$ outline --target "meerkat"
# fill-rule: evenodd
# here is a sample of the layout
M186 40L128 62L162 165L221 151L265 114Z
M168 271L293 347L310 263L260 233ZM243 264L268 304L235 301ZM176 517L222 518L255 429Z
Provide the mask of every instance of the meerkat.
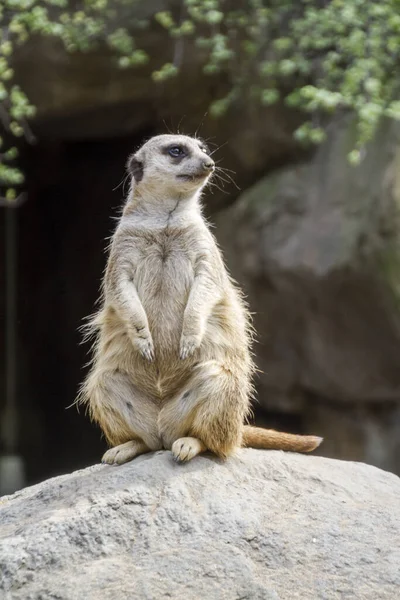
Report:
M184 462L207 450L222 458L229 457L239 446L305 452L313 451L323 441L320 437L293 435L246 425L253 393L252 329L248 310L240 290L228 274L216 242L202 213L200 195L216 167L203 141L182 135L160 135L150 139L129 159L127 167L131 177L131 188L110 246L108 261L102 287L101 308L89 322L88 333L95 336L91 368L77 400L87 406L92 419L98 423L111 447L101 460L109 464L122 464L143 453L162 449L171 450L176 462Z

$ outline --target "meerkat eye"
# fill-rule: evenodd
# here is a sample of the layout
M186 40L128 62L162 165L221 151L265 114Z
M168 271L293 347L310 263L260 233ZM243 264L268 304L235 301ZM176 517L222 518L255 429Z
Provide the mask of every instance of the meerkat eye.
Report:
M185 153L182 147L180 146L173 146L168 149L168 153L170 156L176 158L185 155Z

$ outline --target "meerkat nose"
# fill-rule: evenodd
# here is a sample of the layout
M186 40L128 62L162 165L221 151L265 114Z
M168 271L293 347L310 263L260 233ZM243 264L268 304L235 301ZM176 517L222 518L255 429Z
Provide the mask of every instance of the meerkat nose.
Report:
M204 161L203 162L203 168L210 171L214 169L214 161L210 160L212 159L208 159Z

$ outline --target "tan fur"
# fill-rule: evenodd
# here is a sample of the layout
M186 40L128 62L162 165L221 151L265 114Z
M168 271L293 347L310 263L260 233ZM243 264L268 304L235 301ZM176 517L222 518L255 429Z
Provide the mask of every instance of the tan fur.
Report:
M295 450L299 452L308 452L312 451L318 447L322 441L322 438L315 436L310 436L296 435L244 425L243 434L243 446L264 449L274 449L290 451Z
M208 449L224 459L242 445L308 452L319 445L320 438L285 434L243 426L250 411L254 367L250 351L252 335L248 312L240 292L226 272L220 252L201 212L199 196L213 169L213 163L204 151L202 141L184 136L163 135L151 139L131 158L132 186L123 213L113 237L104 281L101 308L88 325L88 334L96 336L91 370L83 386L78 400L88 406L91 417L100 425L109 443L115 446L103 456L104 462L121 464L139 454L164 448L171 449L177 461L185 461ZM183 145L187 148L186 156L175 158L168 155L168 148Z

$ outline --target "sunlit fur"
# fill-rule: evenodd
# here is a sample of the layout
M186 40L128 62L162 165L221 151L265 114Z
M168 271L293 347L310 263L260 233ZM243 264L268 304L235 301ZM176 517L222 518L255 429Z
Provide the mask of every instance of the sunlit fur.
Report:
M250 411L254 365L251 356L252 331L248 312L241 293L227 273L220 252L201 212L200 193L211 174L202 167L204 161L210 161L200 140L178 135L165 135L152 138L134 155L132 164L142 165L143 171L132 184L121 218L112 239L103 285L101 308L88 325L88 334L96 336L91 371L82 387L79 401L88 406L91 418L99 424L112 448L103 457L104 462L121 463L150 450L171 449L177 461L189 460L201 451L210 450L223 459L243 445L301 451L310 451L320 444L320 438L309 436L293 436L243 425ZM186 145L191 154L178 162L164 152L167 144ZM186 180L178 176L199 174L203 177Z

